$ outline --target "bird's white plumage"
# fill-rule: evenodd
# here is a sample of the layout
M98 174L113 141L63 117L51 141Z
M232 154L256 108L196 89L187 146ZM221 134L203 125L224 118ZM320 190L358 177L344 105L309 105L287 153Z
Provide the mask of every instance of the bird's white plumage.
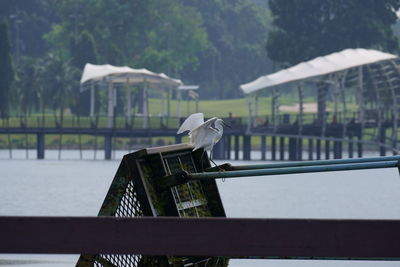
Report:
M180 134L186 131L191 131L204 123L204 117L203 113L193 113L195 114L191 114L182 124L178 130L178 132L176 133Z
M189 131L190 142L194 144L194 150L202 148L207 151L212 151L213 146L220 140L223 134L223 120L216 117L214 117L204 122L204 117L203 113L196 113L189 116L183 123L179 129L177 133L182 133L186 131Z
M213 117L205 122L201 125L191 131L190 134L191 141L195 146L194 150L196 150L203 147L204 149L208 151L212 150L212 147L218 142L222 135L222 131L220 134L213 126L218 119L219 118Z

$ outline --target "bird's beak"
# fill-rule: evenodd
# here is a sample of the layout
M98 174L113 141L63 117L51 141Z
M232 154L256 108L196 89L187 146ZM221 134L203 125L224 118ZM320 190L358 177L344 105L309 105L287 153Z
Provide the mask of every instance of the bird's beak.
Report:
M232 128L232 126L231 125L226 123L227 122L222 121L223 125L228 128Z

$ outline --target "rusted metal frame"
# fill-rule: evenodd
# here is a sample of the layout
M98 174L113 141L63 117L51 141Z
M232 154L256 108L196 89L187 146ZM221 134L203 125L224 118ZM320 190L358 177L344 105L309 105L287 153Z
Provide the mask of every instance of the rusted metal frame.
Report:
M273 88L271 108L272 109L271 112L273 128L273 133L277 132L278 126L279 108L279 100L280 94L276 85Z
M345 83L347 75L349 72L349 70L345 70L342 74L342 77L338 77L338 85L340 93L342 100L342 112L343 114L342 119L343 129L342 134L342 138L345 139L347 135L347 129L348 123L346 115L347 114L346 97Z
M396 98L395 89L392 82L390 77L387 72L383 71L382 72L383 76L385 77L389 86L391 97L392 95L392 108L391 106L392 114L392 145L393 149L392 150L395 155L397 151L397 143L398 115L398 108ZM391 65L396 69L396 71L399 75L399 72L396 65Z
M383 99L379 88L375 79L376 79L376 76L370 65L367 65L366 67L370 74L371 78L371 82L374 89L378 108L378 116L377 127L378 135L379 135L383 132L381 130L382 128L382 121L384 106ZM379 136L377 142L380 142L381 138L380 136Z
M258 99L259 97L257 91L254 95L254 101L253 99L254 105L254 117L252 123L254 128L257 127L258 127L259 108L259 103Z
M247 94L246 97L245 97L248 108L248 119L246 133L251 133L253 119L252 110L251 100L249 96Z
M396 93L395 89L392 88L393 104L393 112L394 120L392 137L393 141L393 146L394 150L393 151L394 153L398 153L397 141L397 137L398 125L399 114L398 114L400 109L398 101L400 101L400 95L396 95ZM391 61L390 61L394 68L398 76L399 74L400 76L400 72L398 64L393 60ZM398 79L399 81L399 76Z
M362 138L364 134L365 122L365 104L363 78L363 70L361 65L359 68L358 66L358 94L359 112L359 119L361 126L361 132L360 134L361 138ZM363 140L358 140L361 141Z
M318 115L322 117L320 117L318 119L321 126L321 137L324 138L326 133L326 122L327 118L326 105L326 101L329 88L328 89L329 85L323 82L318 82L317 85L318 94L321 95L321 99L318 100L318 105L322 105L323 104L324 109L320 115ZM317 111L320 112L320 111L321 110Z
M302 149L302 138L301 138L303 131L303 127L304 121L303 123L304 113L304 108L303 104L304 100L303 89L303 85L300 81L297 86L299 101L299 116L297 121L298 123L298 136L296 139L296 152L297 152L296 156L296 160L300 160L301 159Z
M0 253L44 253L67 254L85 253L90 254L180 255L201 256L205 255L238 258L317 259L359 260L363 259L374 260L400 260L400 220L345 220L323 219L237 219L215 218L174 218L170 217L158 218L147 217L139 218L95 217L0 217Z

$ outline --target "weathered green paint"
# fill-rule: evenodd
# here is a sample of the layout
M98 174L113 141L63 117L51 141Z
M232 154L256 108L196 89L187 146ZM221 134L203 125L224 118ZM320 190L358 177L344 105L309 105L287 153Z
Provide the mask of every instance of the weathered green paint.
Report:
M125 216L127 207L122 207L127 200L130 205L134 205L135 210L127 213L137 216L153 216L210 217L226 217L215 181L191 181L166 190L160 190L158 184L163 177L183 171L194 173L198 171L210 168L210 163L206 154L202 150L192 151L192 147L188 145L177 145L158 148L145 149L124 156L99 212L98 216ZM149 256L140 256L140 263L132 266L182 266L186 264L206 261L213 266L227 266L229 259L218 257L194 257L164 256L157 257ZM118 266L106 255L81 255L77 266L93 266L94 262L106 266ZM184 201L179 203L176 198ZM139 257L131 255L132 259ZM126 199L132 198L133 194L135 199Z

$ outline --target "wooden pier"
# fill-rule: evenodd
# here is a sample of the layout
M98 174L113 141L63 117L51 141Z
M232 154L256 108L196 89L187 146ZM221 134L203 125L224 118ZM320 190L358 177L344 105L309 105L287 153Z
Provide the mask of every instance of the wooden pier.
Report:
M382 127L379 134L379 142L366 141L366 137L362 136L360 124L346 125L346 136L343 136L343 125L337 124L335 125L328 125L322 135L322 127L315 125L302 125L302 134L298 134L298 127L294 125L282 125L274 129L269 127L263 127L253 128L250 133L244 125L237 125L232 129L225 129L223 138L214 146L213 157L217 159L251 160L252 156L254 137L260 138L261 142L257 144L261 155L257 160L289 160L294 161L320 159L342 159L345 152L348 158L364 156L365 145L373 146L379 156L385 156L391 147L387 145L385 136L386 128ZM45 139L47 135L90 135L104 138L104 159L112 159L113 138L141 138L174 137L175 143L181 143L183 135L176 135L177 128L147 128L149 129L124 127L118 128L101 128L93 127L89 128L73 127L0 127L0 135L36 135L36 143L37 159L45 159Z

